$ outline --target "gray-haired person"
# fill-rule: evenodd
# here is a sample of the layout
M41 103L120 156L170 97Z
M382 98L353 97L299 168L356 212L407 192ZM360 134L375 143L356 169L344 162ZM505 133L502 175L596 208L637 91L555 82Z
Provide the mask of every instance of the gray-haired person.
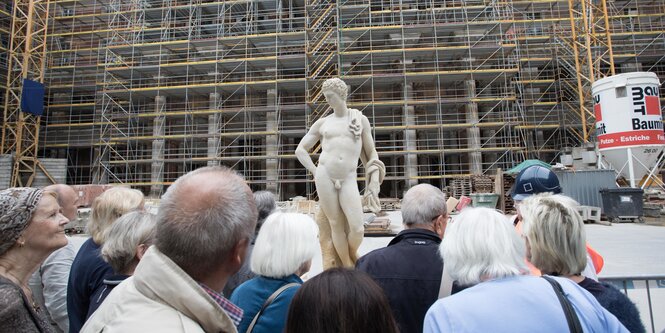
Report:
M107 232L106 240L101 249L102 258L113 268L114 274L103 279L104 288L99 289L91 296L90 313L95 312L112 290L123 281L134 273L136 267L147 250L154 242L155 235L156 217L149 212L139 211L135 211L126 214L116 220Z
M228 279L239 270L245 258L247 248L254 234L257 217L257 213L251 190L243 179L232 170L220 167L204 167L184 175L168 188L161 201L157 219L155 244L148 249L137 266L132 277L115 288L84 326L82 332L234 332L242 317L242 310L225 298L221 293Z
M359 259L356 265L357 269L368 273L385 292L401 332L422 332L424 316L431 305L436 301L442 278L443 261L439 255L439 245L446 229L448 218L445 194L439 189L429 184L419 184L409 189L404 196L401 206L402 217L405 228L386 247L372 251Z

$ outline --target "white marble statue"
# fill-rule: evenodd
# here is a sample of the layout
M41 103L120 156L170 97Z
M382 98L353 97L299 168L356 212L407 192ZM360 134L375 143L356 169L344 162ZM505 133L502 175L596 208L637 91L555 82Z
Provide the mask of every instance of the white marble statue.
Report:
M321 213L317 218L320 228L320 239L322 246L324 268L338 266L353 267L357 258L357 251L363 239L364 230L363 221L363 206L373 212L378 213L380 209L378 194L385 174L385 166L378 158L371 132L369 120L359 110L347 108L346 102L348 87L341 79L333 78L325 81L322 88L326 100L334 112L330 115L316 121L300 142L295 152L298 159L313 175L319 199ZM366 186L364 195L361 199L357 183L357 171L358 159L361 159L365 169ZM320 140L322 148L317 167L308 153Z

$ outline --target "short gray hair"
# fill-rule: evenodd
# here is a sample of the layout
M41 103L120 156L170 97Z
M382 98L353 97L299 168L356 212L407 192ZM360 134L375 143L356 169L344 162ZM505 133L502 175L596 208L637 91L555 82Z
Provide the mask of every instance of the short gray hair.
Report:
M544 274L567 276L581 274L587 263L585 230L583 220L576 209L578 205L573 199L563 195L539 194L528 197L522 201L519 207L524 225L523 230L529 245L529 261Z
M505 216L493 209L467 207L455 218L454 222L448 224L444 238L440 246L440 252L444 261L444 267L453 279L464 285L473 285L486 280L524 274L528 271L525 262L525 245Z
M275 195L269 191L258 191L253 194L257 209L258 215L257 229L260 229L262 224L269 215L275 211L276 207Z
M404 224L410 227L420 224L431 224L436 217L447 214L445 194L437 188L429 184L418 184L407 191L404 196L401 203L402 219Z
M250 240L253 235L257 219L257 212L252 193L243 178L233 171L224 167L204 167L188 173L180 177L168 188L161 201L157 217L156 247L195 280L201 280L220 267L232 253L234 247L244 239Z
M152 245L155 236L156 216L147 212L139 211L135 211L126 214L116 220L108 230L106 240L101 250L101 254L104 260L109 263L116 273L125 273L137 261L136 256L136 250L139 245L144 244L148 246Z
M318 228L315 222L307 215L296 213L274 213L268 217L259 232L251 257L251 270L256 274L272 278L280 278L288 276L294 273L304 264L311 261L316 254L319 246L318 239Z

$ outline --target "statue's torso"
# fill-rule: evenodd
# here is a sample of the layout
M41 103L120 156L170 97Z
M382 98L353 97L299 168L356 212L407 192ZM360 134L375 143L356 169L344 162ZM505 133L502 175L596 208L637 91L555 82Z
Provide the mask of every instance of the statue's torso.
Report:
M333 115L326 117L324 122L320 129L322 151L319 160L319 165L325 166L327 173L332 177L338 179L344 179L351 173L356 174L357 167L362 147L362 141L360 137L356 138L349 128L350 118L344 117L337 117Z

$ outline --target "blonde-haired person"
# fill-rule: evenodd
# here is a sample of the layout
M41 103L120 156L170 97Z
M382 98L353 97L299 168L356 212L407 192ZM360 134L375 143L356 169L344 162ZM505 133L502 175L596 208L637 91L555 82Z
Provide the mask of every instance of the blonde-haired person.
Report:
M569 326L561 304L553 287L543 278L529 275L524 259L526 254L525 243L517 234L504 215L492 209L484 208L467 208L448 226L440 248L445 263L444 268L454 280L471 287L434 303L425 316L424 332L550 332L555 333L569 331ZM584 332L628 332L616 318L606 310L589 294L571 280L557 277L552 279L558 283L574 309Z
M251 270L258 276L238 286L229 299L243 310L243 318L238 328L238 332L249 332L248 328L256 316L257 317L252 332L283 332L290 302L296 292L302 283L300 276L309 271L312 259L318 253L318 227L312 219L304 214L288 213L274 213L268 217L260 229L251 257ZM261 309L271 295L275 295L271 303L257 316Z
M96 290L91 297L91 301L89 315L93 314L112 290L116 286L133 274L136 267L148 248L153 244L155 237L156 216L148 212L140 211L135 211L126 214L116 220L109 229L106 234L106 239L101 249L101 254L104 260L113 268L114 274L105 278L103 281L104 287Z
M82 246L72 264L67 289L67 307L71 332L79 333L86 319L91 315L92 296L97 290L104 287L103 279L113 274L113 268L101 258L100 249L104 243L107 231L118 218L131 211L144 208L144 196L141 191L123 187L114 187L104 192L93 201L91 213L87 228L91 236Z
M645 332L645 328L640 319L639 311L626 295L607 283L601 283L586 277L582 273L587 265L586 240L584 223L576 208L579 204L571 198L562 195L540 194L531 196L523 201L520 207L522 218L524 225L523 230L527 243L527 258L536 267L545 274L569 278L594 296L602 306L617 317L630 332Z

